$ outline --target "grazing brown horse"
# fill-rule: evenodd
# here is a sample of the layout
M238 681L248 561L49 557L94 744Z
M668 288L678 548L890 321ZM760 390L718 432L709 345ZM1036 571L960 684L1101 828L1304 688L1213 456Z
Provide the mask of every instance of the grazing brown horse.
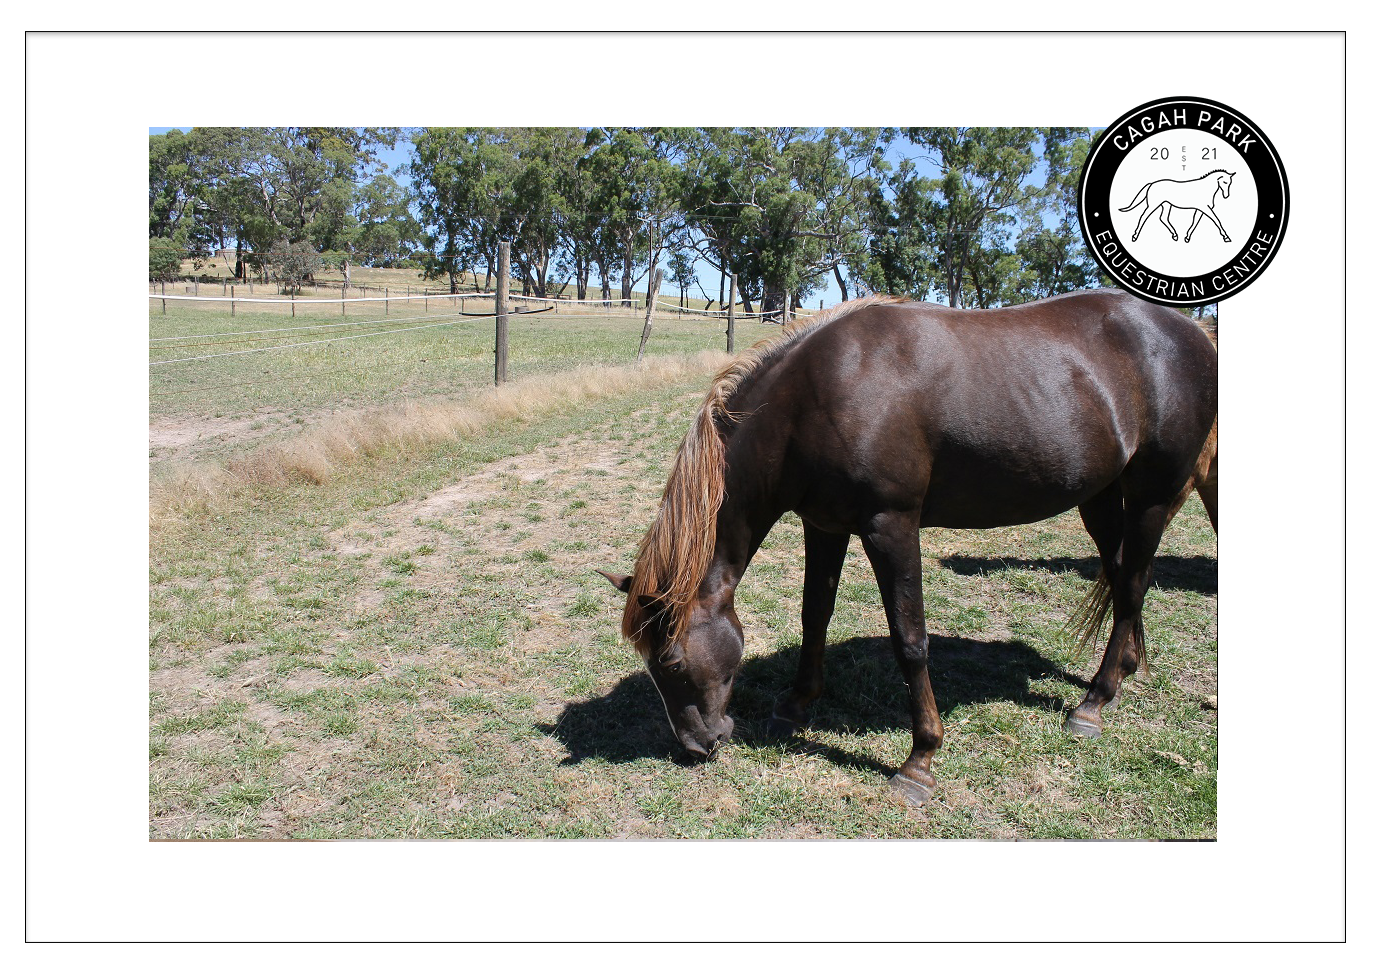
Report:
M935 789L931 760L942 742L942 726L929 679L919 537L921 527L985 528L1037 522L1077 506L1098 550L1103 570L1086 606L1085 630L1095 634L1111 607L1114 622L1101 665L1083 701L1067 715L1067 728L1079 735L1098 735L1104 709L1143 657L1142 605L1163 528L1197 483L1209 484L1217 410L1217 354L1209 339L1185 316L1113 289L1065 295L1021 306L971 312L877 296L852 301L794 325L734 361L717 376L678 452L658 513L640 546L632 576L604 575L627 595L622 628L646 662L677 738L693 755L709 756L734 730L726 710L745 639L733 605L736 585L773 524L790 510L803 520L806 553L801 660L793 687L777 700L773 723L780 732L805 726L809 705L822 693L826 632L850 535L859 534L880 588L893 645L909 694L914 747L891 784L910 802L920 805Z

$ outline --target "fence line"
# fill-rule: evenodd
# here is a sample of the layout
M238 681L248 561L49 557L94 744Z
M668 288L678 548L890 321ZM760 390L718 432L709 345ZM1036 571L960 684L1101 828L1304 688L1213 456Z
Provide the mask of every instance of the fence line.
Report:
M455 320L401 329L385 330L381 331L307 342L273 346L219 353L195 357L188 357L150 362L150 367L184 362L199 361L236 355L318 345L382 335L387 335L459 324L463 323L464 319Z
M261 330L235 330L197 334L188 334L150 339L150 345L161 342L172 342L184 339L203 339L234 335L259 335L277 332L289 332L327 328L372 325L399 325L423 319L446 317L441 315L434 316L409 316L355 321L343 323L319 323L302 326L285 327Z
M228 296L165 295L151 292L148 296L149 300L248 304L297 305L323 304L342 305L349 303L390 302L443 299L494 298L495 292L466 292L368 297L336 298L269 298ZM600 305L611 308L624 307L616 304L627 301L637 310L636 298L584 299L585 300L515 295L510 294L510 301L525 301L548 302L560 305ZM661 300L655 300L655 308L723 318L727 317L728 309L706 310L677 305ZM772 312L736 312L736 318L772 317L777 319L783 313L779 310Z
M494 293L477 292L479 293L446 293L442 294L344 298L264 298L233 296L208 296L166 295L151 293L147 298L154 300L212 302L257 303L281 305L293 303L298 304L336 304L362 302L388 302L427 299L457 299L493 297Z
M448 315L430 315L364 320L345 323L327 323L259 330L234 330L197 334L188 334L150 339L150 349L188 348L249 342L270 341L290 336L272 336L270 333L312 331L328 328L375 325L405 326L409 327L385 329L360 335L273 346L255 350L245 350L154 362L149 365L161 365L175 362L194 361L279 348L291 348L323 344L374 335L382 335L437 327L407 325L419 321L448 318ZM589 321L603 316L554 312L549 318L571 321ZM268 338L220 342L185 342L180 340L203 340L242 335L268 335ZM492 313L466 314L464 319L497 317ZM440 323L445 325L458 324L461 319ZM156 345L165 342L170 345ZM513 318L522 317L520 313Z
M606 305L610 308L623 301L634 304L638 296L631 296L627 299L560 299L547 299L541 296L508 296L512 300L537 301L551 301L560 305ZM691 308L686 305L675 305L669 301L654 298L654 306L660 308L672 308L680 312L691 312L696 315L713 315L723 319L728 313L727 308ZM735 312L735 318L744 319L754 318L765 315L775 319L782 315L782 310L772 312ZM647 307L647 299L644 299L644 307Z

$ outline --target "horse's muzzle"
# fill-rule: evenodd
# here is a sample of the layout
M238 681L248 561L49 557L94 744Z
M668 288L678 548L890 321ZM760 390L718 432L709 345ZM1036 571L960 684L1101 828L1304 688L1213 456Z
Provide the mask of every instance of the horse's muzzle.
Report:
M717 726L700 735L683 732L679 733L678 737L683 746L691 755L704 760L712 758L720 746L733 734L734 720L726 714L721 719Z

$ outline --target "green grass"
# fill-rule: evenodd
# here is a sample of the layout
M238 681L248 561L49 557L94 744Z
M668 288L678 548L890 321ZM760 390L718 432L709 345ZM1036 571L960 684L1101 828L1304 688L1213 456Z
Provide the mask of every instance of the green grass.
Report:
M150 405L152 417L242 420L261 431L289 429L324 409L357 409L414 398L465 393L494 384L494 319L458 317L450 305L403 303L392 307L385 323L340 325L386 318L376 302L350 306L348 311L299 311L292 317L275 305L268 311L237 311L235 316L197 303L169 303L166 315L155 301L150 307L150 340L150 363L377 333L371 337L150 366ZM603 314L584 310L510 317L508 378L564 371L578 365L618 365L634 360L643 324L642 311L616 310ZM669 313L657 315L647 353L660 355L724 348L723 321ZM466 312L493 311L476 300L469 300ZM259 331L308 326L322 327L283 332ZM755 323L744 336L756 338L761 327Z
M785 517L769 536L736 596L749 640L730 709L740 725L735 740L708 764L684 764L651 683L617 631L622 599L593 568L627 571L705 379L621 395L413 453L360 461L322 484L248 488L217 512L188 510L152 530L150 555L150 836L162 838L627 838L1213 838L1216 833L1217 718L1216 541L1197 501L1186 507L1168 531L1147 609L1151 672L1133 677L1099 741L1079 741L1061 731L1062 709L1078 701L1096 659L1072 654L1062 626L1088 587L1094 550L1075 513L1026 529L923 533L928 627L933 637L933 683L947 734L936 760L938 795L924 810L904 809L886 790L885 779L911 745L902 680L891 656L876 584L856 541L847 559L826 653L827 687L808 732L789 742L768 741L760 727L795 668L803 559L799 521ZM453 486L465 496L436 503Z

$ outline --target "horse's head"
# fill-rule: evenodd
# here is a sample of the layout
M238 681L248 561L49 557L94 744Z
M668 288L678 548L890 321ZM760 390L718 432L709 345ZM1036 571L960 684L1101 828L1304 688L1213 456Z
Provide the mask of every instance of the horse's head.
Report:
M667 717L678 740L691 754L707 759L732 733L735 723L726 713L734 678L743 654L744 634L732 604L732 590L706 596L692 601L679 636L672 636L670 614L660 601L644 595L634 602L641 613L640 632L636 645L663 702ZM632 578L598 571L618 589L628 594Z
M1229 198L1232 180L1236 173L1221 172L1216 180L1217 188L1224 198Z

